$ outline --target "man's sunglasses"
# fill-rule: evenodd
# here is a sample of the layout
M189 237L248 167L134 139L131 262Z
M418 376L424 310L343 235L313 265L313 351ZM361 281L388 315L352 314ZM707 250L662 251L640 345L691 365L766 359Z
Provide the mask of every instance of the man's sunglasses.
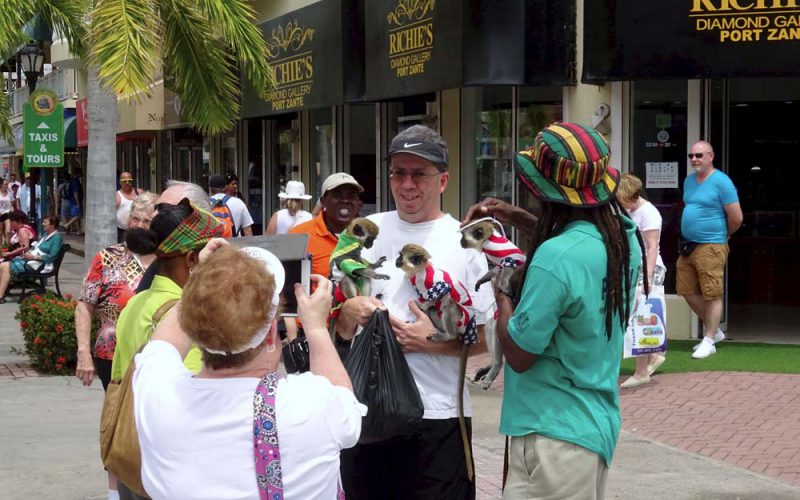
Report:
M690 160L694 158L701 159L707 153L698 153L694 154L690 153L687 155Z

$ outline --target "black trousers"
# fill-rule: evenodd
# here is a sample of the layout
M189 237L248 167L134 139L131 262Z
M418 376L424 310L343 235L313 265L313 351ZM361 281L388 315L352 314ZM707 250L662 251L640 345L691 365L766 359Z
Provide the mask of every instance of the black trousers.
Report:
M94 357L95 370L102 383L104 391L106 391L111 378L112 360Z
M419 433L409 437L396 438L382 443L356 446L341 452L341 475L347 500L404 500L408 499L431 500L473 500L475 496L475 482L468 479L458 418L442 420L423 420ZM471 419L467 418L467 427L471 445Z

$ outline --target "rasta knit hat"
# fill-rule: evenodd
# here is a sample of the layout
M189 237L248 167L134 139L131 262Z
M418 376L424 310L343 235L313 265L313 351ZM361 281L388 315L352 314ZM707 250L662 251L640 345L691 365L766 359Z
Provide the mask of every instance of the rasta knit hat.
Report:
M536 136L533 146L517 154L515 163L519 179L536 197L545 201L560 203L579 208L584 208L600 206L609 202L613 196L619 183L620 172L609 166L610 150L605 139L596 130L572 123L562 122L552 124L544 129Z

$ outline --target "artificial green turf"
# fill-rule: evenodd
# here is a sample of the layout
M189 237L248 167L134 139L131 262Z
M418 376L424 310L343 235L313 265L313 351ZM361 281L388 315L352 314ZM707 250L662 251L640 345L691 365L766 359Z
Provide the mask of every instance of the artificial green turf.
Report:
M791 345L756 343L722 342L717 345L717 353L705 359L699 360L691 358L692 348L697 342L692 340L668 340L667 360L659 369L657 373L675 373L709 371L729 371L800 374L800 345ZM635 367L635 357L622 360L621 375L628 375L633 374Z

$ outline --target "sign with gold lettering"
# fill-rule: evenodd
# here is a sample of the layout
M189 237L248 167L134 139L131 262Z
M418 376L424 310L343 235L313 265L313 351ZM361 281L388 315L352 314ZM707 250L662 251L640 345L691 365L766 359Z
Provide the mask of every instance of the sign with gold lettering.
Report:
M567 85L575 83L575 0L406 0L370 0L365 3L366 98L370 100L393 98L470 85Z
M354 79L356 86L363 80L363 36L358 34L360 22L356 12L355 19L350 14L350 0L324 0L266 22L261 25L267 47L267 58L271 66L275 86L264 99L259 99L248 82L244 82L242 112L243 118L271 115L307 109L332 106L345 103L345 72L358 74L362 77ZM348 93L350 97L360 98L363 94L363 89ZM343 52L348 47L348 54Z
M445 88L459 87L462 79L462 56L461 30L462 0L371 0L365 4L366 44L366 99L378 99L423 93Z
M688 78L719 77L792 76L800 75L800 67L796 63L800 42L800 0L683 0L643 2L638 0L587 0L584 27L584 46L585 50L583 82L679 77ZM608 19L599 24L596 19Z

